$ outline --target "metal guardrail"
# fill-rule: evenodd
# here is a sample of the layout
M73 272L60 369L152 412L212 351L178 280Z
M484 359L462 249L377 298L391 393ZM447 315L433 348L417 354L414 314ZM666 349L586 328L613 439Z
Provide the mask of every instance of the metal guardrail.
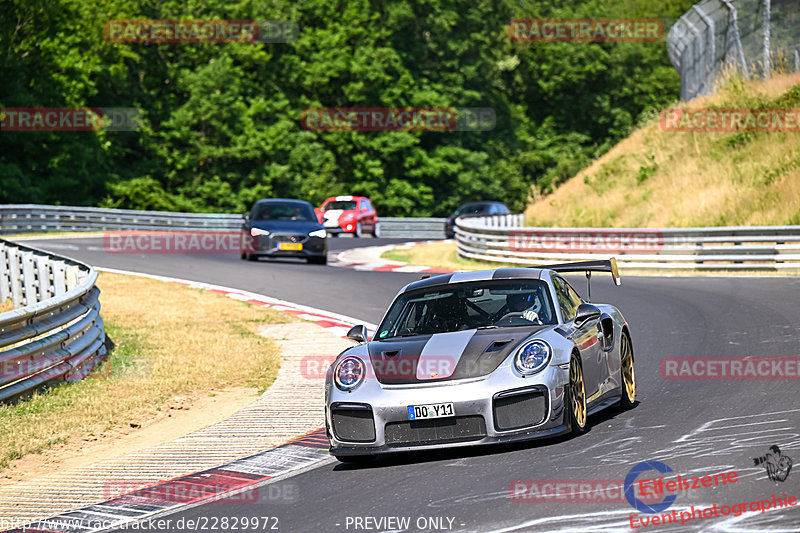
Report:
M518 219L484 221L491 216L456 220L456 237L459 256L487 262L504 263L526 266L557 262L615 257L621 268L681 270L737 270L800 271L800 226L768 226L645 229L619 228L554 228L522 227Z
M720 73L727 70L736 70L748 78L755 76L769 78L772 70L800 72L800 11L797 0L704 0L696 4L679 19L670 30L667 39L670 61L681 76L681 100L687 100L713 92L714 85Z
M86 207L72 207L29 204L0 204L0 233L7 234L50 232L140 230L151 231L236 231L241 228L244 216L240 214L186 213L155 211L113 209ZM390 238L443 239L445 218L390 218L380 217L380 236Z
M9 399L44 383L56 380L80 380L96 368L106 354L105 337L98 298L100 290L95 286L97 275L95 270L83 263L34 248L0 239L0 302L12 301L14 309L0 314L0 401Z
M380 236L386 238L404 238L427 239L444 239L445 218L380 218Z
M194 230L206 230L210 231L237 230L241 228L243 215L232 214L180 213L173 212L58 206L31 204L0 204L0 232L4 234L49 232L60 231L116 231L129 229L142 230Z

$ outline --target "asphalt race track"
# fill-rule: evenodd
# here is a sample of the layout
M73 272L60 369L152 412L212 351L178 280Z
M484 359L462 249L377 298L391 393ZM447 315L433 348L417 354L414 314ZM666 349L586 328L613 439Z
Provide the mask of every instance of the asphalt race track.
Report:
M662 380L658 364L664 356L800 356L800 278L624 277L622 287L614 287L607 275L593 277L593 300L615 303L630 323L636 363L638 405L629 412L608 411L589 419L590 431L579 438L542 441L509 446L466 448L448 452L400 455L361 467L329 462L268 487L286 487L299 498L288 502L274 497L275 490L260 490L258 503L203 505L171 515L170 531L186 531L176 521L203 518L204 531L231 531L231 517L277 517L258 529L323 533L351 531L624 531L630 528L628 516L637 512L623 498L616 503L579 501L515 502L508 497L515 480L621 480L638 462L659 460L684 477L736 471L737 483L680 492L669 512L695 506L727 505L769 499L774 495L800 496L800 466L790 472L786 481L772 481L752 459L764 455L773 444L796 463L800 462L800 406L797 380ZM94 265L170 276L244 289L377 323L397 290L420 275L389 272L368 272L288 261L244 262L234 255L158 255L110 254L102 251L102 239L36 240L28 244L80 259ZM682 525L652 525L639 531L800 531L800 506L744 515L702 519ZM341 239L330 239L331 252L356 245L384 244L389 239ZM409 518L409 528L401 527L387 517ZM583 293L586 284L576 277L574 287ZM144 526L143 531L165 530Z

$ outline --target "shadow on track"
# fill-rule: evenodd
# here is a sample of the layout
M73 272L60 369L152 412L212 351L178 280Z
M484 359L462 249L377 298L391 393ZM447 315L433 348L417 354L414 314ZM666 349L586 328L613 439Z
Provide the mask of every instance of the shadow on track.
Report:
M592 428L599 425L615 419L628 411L621 410L619 406L613 406L591 416L584 434L577 437L566 435L536 439L511 443L492 444L476 446L467 444L463 446L438 450L413 451L388 453L377 456L368 456L357 462L340 463L333 468L334 472L342 471L361 470L435 462L503 454L532 449L547 449L575 439L585 438ZM640 402L636 399L631 411L639 406Z

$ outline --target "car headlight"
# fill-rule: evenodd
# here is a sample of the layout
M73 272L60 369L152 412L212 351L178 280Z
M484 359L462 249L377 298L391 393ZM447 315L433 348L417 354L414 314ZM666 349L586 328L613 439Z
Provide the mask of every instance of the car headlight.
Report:
M256 237L260 235L268 236L271 233L267 230L266 230L258 228L251 228L250 233L252 237Z
M324 238L328 235L325 229L320 229L319 230L311 231L308 235L311 237L315 237Z
M521 374L528 375L537 373L544 369L550 360L552 355L552 349L547 343L541 340L535 340L524 344L516 351L514 362L516 368Z
M364 364L358 357L348 356L341 359L336 365L334 369L334 381L337 387L343 391L352 391L362 382L364 375Z

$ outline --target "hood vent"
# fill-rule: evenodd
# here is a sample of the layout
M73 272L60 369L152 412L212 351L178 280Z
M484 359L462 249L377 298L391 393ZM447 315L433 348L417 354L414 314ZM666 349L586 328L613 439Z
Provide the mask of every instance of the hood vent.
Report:
M496 340L491 343L486 349L483 353L496 351L501 349L514 339L508 339L506 340Z

